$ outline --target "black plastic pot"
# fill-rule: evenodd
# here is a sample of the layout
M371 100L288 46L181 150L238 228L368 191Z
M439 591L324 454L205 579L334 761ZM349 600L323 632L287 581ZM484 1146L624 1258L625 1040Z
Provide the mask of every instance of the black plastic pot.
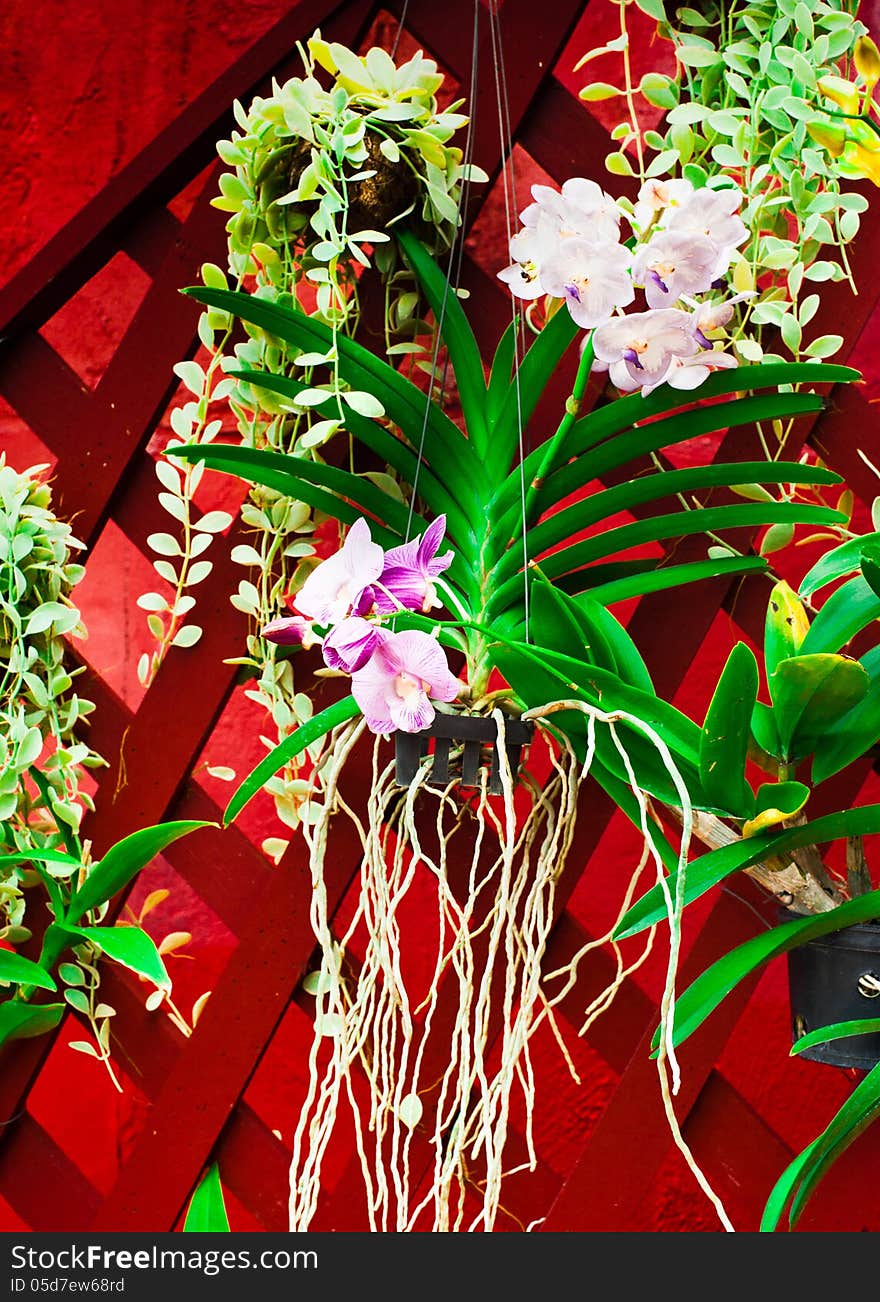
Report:
M502 791L497 744L498 731L495 719L490 716L437 713L431 727L418 733L410 734L397 731L395 735L396 753L396 782L402 786L411 786L421 762L433 741L431 780L435 785L443 786L457 777L463 787L478 787L480 783L480 768L488 765L487 790L497 795ZM516 775L520 763L522 748L531 740L534 725L509 717L505 722L505 748L511 772Z
M880 923L856 924L832 934L814 939L788 953L789 984L793 1043L809 1032L833 1023L880 1016ZM880 1061L880 1033L872 1033L819 1044L803 1052L804 1058L840 1067L869 1070Z

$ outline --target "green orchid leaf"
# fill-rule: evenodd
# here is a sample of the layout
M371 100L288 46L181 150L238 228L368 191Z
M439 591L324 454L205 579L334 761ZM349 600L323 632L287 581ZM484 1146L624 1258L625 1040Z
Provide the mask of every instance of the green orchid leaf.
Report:
M175 841L203 827L215 827L213 822L185 820L159 824L136 831L111 847L97 864L71 900L65 920L67 926L75 924L89 911L106 902L133 879L136 874Z
M526 352L519 367L516 383L511 380L494 423L492 439L497 438L508 460L499 464L509 464L517 447L519 431L527 429L545 387L571 345L581 332L568 311L560 309L549 319ZM536 474L544 454L544 446L540 446L524 463L526 483ZM520 493L520 473L518 469L509 477L514 498ZM566 459L570 454L560 448L560 456Z
M55 1028L61 1020L66 1006L62 1003L34 1005L11 999L0 1004L0 1047L11 1040L37 1037Z
M747 482L766 484L785 484L799 479L798 472L807 470L798 463L776 463L771 470L765 461L690 467L680 470L661 471L601 490L556 512L528 531L526 542L529 557L534 558L580 532L623 511L634 512L637 507L668 497L675 497L708 488L728 487ZM495 576L499 582L522 565L523 541L518 537L497 566Z
M541 576L531 587L530 620L533 636L540 646L571 656L586 663L594 663L589 644L589 626L581 617L578 607L572 598L556 589Z
M0 982L37 987L53 991L57 989L56 983L48 972L36 963L22 956L4 949L0 949Z
M880 599L862 576L858 575L845 583L828 598L813 621L801 648L802 653L837 653L858 633L880 617Z
M782 832L769 831L712 850L692 862L686 870L685 905L693 902L712 887L736 872L755 865L768 858L780 858L795 849L845 837L880 833L880 803L829 814ZM632 906L614 933L618 940L636 934L666 917L666 907L661 889L658 885L653 887ZM674 895L676 884L674 874L668 881L669 889Z
M880 543L880 533L871 533L860 537L851 539L828 551L810 570L801 582L799 590L803 597L809 597L829 583L847 574L853 573L859 569L862 550L866 544Z
M733 949L705 970L676 1000L673 1038L675 1045L681 1044L699 1027L741 980L773 957L804 944L809 940L838 931L854 923L872 920L880 914L880 891L874 891L848 901L825 913L797 918L761 933Z
M765 625L764 652L766 674L773 674L780 662L798 654L809 629L809 620L804 606L787 583L782 580L773 587L768 604Z
M99 947L106 957L149 979L158 987L169 990L172 984L163 961L153 940L142 928L134 925L105 926L80 927L64 926L66 944L73 946L87 941Z
M773 708L758 700L753 711L751 726L753 738L763 754L779 761L783 758L783 749L779 737Z
M791 1056L796 1056L815 1046L858 1035L880 1033L880 1018L864 1018L825 1025L805 1034L798 1039L790 1050Z
M880 740L880 677L868 671L869 653L860 662L869 674L870 685L866 694L850 711L842 716L830 732L823 737L821 747L817 750L812 762L811 776L815 784L821 783L864 755Z
M765 1205L760 1225L760 1232L771 1232L775 1231L799 1181L802 1173L806 1168L819 1142L818 1138L805 1148L789 1165L778 1179Z
M224 826L229 825L253 797L280 768L336 727L360 714L360 710L353 697L349 696L336 702L303 723L268 754L237 789L224 812L223 821Z
M340 374L353 389L367 391L380 398L387 415L415 449L419 449L425 429L425 448L430 465L440 461L452 467L462 483L479 484L480 460L455 425L436 403L428 401L420 389L402 376L397 370L357 343L292 305L286 306L246 293L195 286L182 291L202 304L229 312L243 321L297 348L327 353L332 346L338 350Z
M758 665L753 652L741 641L732 650L720 677L707 712L700 739L699 764L703 789L712 803L738 817L752 806L752 793L745 777L752 714L757 697L759 681Z
M512 382L515 348L520 317L516 316L506 328L499 341L492 361L487 389L487 398L486 415L490 428L494 426Z
M173 449L173 455L192 462L202 461L211 468L233 474L242 479L270 487L292 498L299 497L304 486L317 485L327 489L353 508L356 517L363 515L375 516L385 527L381 535L388 540L394 538L395 544L405 536L409 515L407 507L367 479L326 464L262 449L218 444L191 444ZM414 521L422 533L428 524L416 514Z
M843 516L830 508L784 503L743 503L710 508L700 508L647 518L613 528L554 552L541 561L541 570L551 581L592 562L649 542L657 542L727 529L754 528L778 522L822 524L841 523ZM485 608L490 618L521 598L522 580L519 575L513 575L496 587Z
M605 659L594 661L601 667L607 668L618 675L623 682L655 696L653 684L647 667L636 645L623 626L590 592L578 596L575 601L592 639L592 645L602 649Z
M469 437L482 459L487 452L486 402L487 395L482 362L477 342L458 297L448 280L421 241L407 227L397 227L394 232L396 240L417 278L428 301L449 354Z
M809 753L826 731L832 730L844 715L863 699L868 691L869 679L863 667L856 661L829 654L802 654L782 661L768 679L773 709L784 758L793 760Z
M221 1184L218 1164L214 1163L209 1168L194 1192L187 1213L183 1228L183 1232L230 1232L230 1226Z
M692 722L657 698L623 684L615 674L527 644L492 646L491 659L529 709L564 699L580 700L608 713L621 708L653 727L665 740L689 789L699 791L695 749L699 734ZM669 803L681 799L654 745L640 730L626 723L617 723L617 732L632 764L639 785L650 794ZM622 782L628 782L627 768L606 727L596 727L596 754L607 770ZM582 753L589 726L585 715L576 709L554 712L552 723L568 735L577 753Z
M636 798L627 781L615 776L596 756L590 768L590 775L636 828L642 830L640 809ZM649 817L645 822L648 843L668 871L674 871L679 861L679 853L664 834L660 826ZM581 761L585 757L576 750Z
M815 394L774 394L769 397L737 399L730 403L706 404L671 420L676 424L649 440L652 445L635 452L631 444L622 451L616 463L621 466L636 457L691 437L740 424L821 410L824 401ZM676 412L693 400L692 396L661 385L646 398L637 393L619 398L574 422L564 449L566 459L608 440L615 445L615 437L628 429L631 439L639 422L650 422L646 429L666 424L653 418ZM700 387L701 399L791 384L851 382L858 379L860 373L850 368L816 363L767 363L712 373ZM514 503L520 491L519 470L510 475L496 497L496 515ZM540 446L525 459L524 472L528 481L537 473L543 454ZM551 488L552 474L543 488L542 509L567 495ZM582 485L595 476L580 471L576 477Z
M356 438L394 469L410 485L418 478L418 493L434 515L446 514L449 522L449 532L461 546L473 535L473 527L454 495L455 485L454 476L447 489L423 459L420 466L416 455L409 446L375 421L360 415L350 407L344 406L344 427ZM308 386L292 377L251 370L232 370L225 373L231 377L245 382L253 387L265 389L293 399ZM339 419L338 403L332 394L328 394L328 401L311 409L325 419Z
M540 512L548 509L565 497L597 479L603 479L645 456L721 429L751 425L758 422L813 414L822 409L822 399L812 393L784 393L737 399L723 404L703 406L618 432L584 451L548 479L536 498ZM839 477L826 470L815 467L803 467L809 475L819 472L824 477L831 474L831 483L840 482Z
M635 645L621 624L603 607L588 597L573 598L546 581L537 569L531 591L531 625L532 639L538 647L560 653L618 674L624 682L653 694L653 687L647 668Z
M596 601L605 606L649 593L663 591L701 581L749 573L765 572L769 565L765 558L756 556L722 558L671 565L621 578L608 580L589 587L589 595ZM592 566L573 573L583 575L586 580L593 571Z
M862 575L876 596L880 597L880 546L866 542L862 550L860 564Z
M794 817L806 804L811 793L809 787L802 783L794 780L761 784L755 797L755 811L752 817L743 825L742 834L744 838L749 838Z
M880 1115L880 1064L877 1064L859 1083L820 1136L810 1148L808 1161L801 1168L789 1215L790 1226L795 1226L812 1192L831 1166L842 1154Z

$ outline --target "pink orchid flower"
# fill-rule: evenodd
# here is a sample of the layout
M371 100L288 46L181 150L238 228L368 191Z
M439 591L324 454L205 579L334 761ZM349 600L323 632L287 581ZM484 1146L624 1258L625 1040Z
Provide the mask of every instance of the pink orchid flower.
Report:
M444 651L436 640L424 632L409 630L388 635L376 648L368 663L353 674L352 691L371 732L385 734L398 730L412 733L428 728L435 716L432 700L453 701L463 686L449 671Z
M641 390L645 395L665 381L673 358L688 357L700 351L700 345L694 334L692 314L673 308L665 308L618 317L596 331L593 337L595 356L594 370L608 370L612 382L623 391Z
M637 230L644 232L660 217L663 224L667 224L676 210L694 194L694 187L688 180L675 178L653 178L646 181L639 190L637 202L634 206L632 223Z
M705 292L712 286L719 262L719 250L712 240L702 235L668 229L656 232L647 244L638 249L633 264L633 280L644 287L646 300L650 308L672 308L681 296Z
M590 329L608 322L615 308L630 304L635 296L629 269L631 256L628 250L619 244L592 244L579 236L562 241L541 270L541 279L546 293L564 300L573 319L581 328Z
M350 613L361 614L362 599L372 583L380 576L384 562L383 548L372 541L368 522L361 517L351 527L340 550L319 564L308 577L296 597L296 608L311 621L323 625L334 624L347 617Z
M451 565L454 554L451 550L441 555L437 554L445 533L446 517L442 515L436 518L421 537L389 550L386 554L383 571L372 590L376 611L380 614L389 614L402 608L426 613L442 605L437 596L434 580Z
M525 228L538 226L544 218L550 217L560 237L580 236L591 240L616 243L619 239L620 210L614 199L595 182L587 178L576 177L565 180L559 192L547 185L532 185L531 192L534 201L519 216Z
M390 636L386 631L362 618L354 616L344 620L333 628L324 639L322 650L325 663L329 668L341 670L349 675L364 667L378 647Z

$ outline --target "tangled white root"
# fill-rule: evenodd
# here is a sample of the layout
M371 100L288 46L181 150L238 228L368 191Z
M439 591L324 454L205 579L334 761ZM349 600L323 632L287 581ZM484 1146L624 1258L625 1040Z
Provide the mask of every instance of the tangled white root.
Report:
M322 955L308 1088L295 1131L290 1176L290 1230L307 1230L317 1210L325 1153L339 1121L343 1098L349 1103L371 1231L492 1232L500 1208L512 1103L519 1097L525 1115L526 1169L537 1166L532 1129L535 1089L529 1041L546 1018L577 1080L554 1017L554 1008L576 984L578 966L593 947L611 942L610 933L586 946L563 973L543 974L542 965L555 914L555 891L574 837L579 785L592 764L597 723L609 728L624 762L642 817L645 849L625 893L621 916L652 853L662 880L662 865L648 834L649 811L615 727L620 721L637 727L654 743L683 800L682 866L686 861L691 820L687 791L664 744L645 723L621 713L605 714L579 702L564 702L530 713L537 722L558 709L579 709L588 715L588 751L582 765L566 743L547 742L553 772L542 788L525 772L519 781L530 802L524 817L515 808L515 781L504 744L505 716L495 710L502 797L491 799L484 776L473 806L463 804L454 781L442 789L430 785L425 764L407 789L395 785L393 764L380 765L380 739L374 744L373 780L365 822L345 803L337 787L347 758L365 728L362 719L344 729L324 767L325 801L320 821L304 828L312 875L311 923ZM352 920L338 941L332 934L323 872L331 817L340 812L352 821L363 847L359 895ZM416 877L429 883L436 906L436 938L431 975L421 993L408 988L401 951L402 909ZM723 1209L687 1149L672 1108L665 1064L673 1067L673 1093L679 1081L671 1034L681 901L667 898L673 935L662 1013L663 1029L658 1065L666 1110L678 1145L727 1225ZM648 957L653 931L640 957L625 967L616 944L616 977L587 1010L583 1032L611 1002L622 981ZM433 827L426 830L424 812L429 799L436 805ZM543 984L562 975L564 984L549 998Z

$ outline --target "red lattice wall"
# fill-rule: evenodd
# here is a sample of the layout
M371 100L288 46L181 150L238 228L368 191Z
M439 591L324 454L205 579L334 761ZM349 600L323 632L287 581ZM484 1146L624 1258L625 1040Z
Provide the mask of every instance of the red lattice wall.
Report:
M0 441L14 464L52 463L57 505L90 547L90 571L80 593L93 638L74 649L90 670L84 693L97 703L91 742L107 759L88 832L97 852L136 827L166 818L217 818L229 791L204 766L232 763L242 772L259 757L258 718L223 660L238 653L245 627L227 600L241 574L228 558L236 530L212 549L214 571L198 591L203 640L191 651L172 653L146 695L138 688L132 665L149 643L134 598L152 583L146 537L163 526L153 470L175 384L171 366L194 350L196 313L178 294L204 260L225 262L223 217L208 205L216 187L213 142L230 130L229 107L275 75L297 71L289 52L320 23L324 36L356 45L393 34L401 5L311 0L292 5L130 4L132 26L124 33L99 6L34 31L24 0L12 0L5 13L23 82L34 90L22 119L18 84L11 107L22 121L6 186L15 273L0 297ZM16 1044L3 1053L0 1079L0 1228L158 1230L174 1228L207 1161L218 1159L235 1229L285 1229L288 1152L310 1036L309 1001L296 992L311 959L307 869L296 839L277 869L255 848L274 828L268 799L242 827L183 840L142 877L131 902L163 884L172 896L150 919L160 931L191 930L193 960L173 963L176 997L184 1005L208 988L213 992L193 1038L183 1039L163 1015L144 1012L144 987L108 967L105 990L115 1008L115 1058L126 1088L120 1100L97 1065L66 1048L81 1032L71 1011L55 1038ZM539 1045L538 1170L510 1181L500 1228L514 1230L542 1218L546 1231L715 1229L717 1225L671 1146L646 1045L654 1022L659 963L638 974L583 1043L573 1033L591 993L607 976L601 958L566 1005L566 1037L585 1084L572 1085L551 1042ZM679 1109L686 1135L739 1228L754 1229L765 1196L790 1155L820 1129L852 1085L840 1072L787 1059L788 1026L781 967L739 989L687 1047ZM519 185L538 176L603 175L606 128L577 101L573 65L615 14L605 0L544 0L505 0L502 15ZM726 587L722 581L644 599L625 614L662 693L699 712L732 638L758 638L766 591L759 581ZM865 220L855 253L857 300L842 286L825 286L816 333L835 330L870 376L866 387L834 395L821 419L797 432L848 479L863 520L876 484L855 451L854 432L869 453L874 437L870 340L877 334L877 282L869 260L878 218ZM578 844L561 893L549 960L555 967L608 924L634 849L634 835L601 795L586 790ZM504 242L497 188L473 206L465 275L482 344L494 345L510 307L494 276ZM870 1133L842 1162L802 1223L808 1229L880 1229L880 1204L869 1174L879 1143ZM470 0L409 0L403 51L420 44L462 86L470 78ZM688 920L685 979L761 924L761 901L746 892L704 900ZM341 1142L333 1151L319 1230L364 1228L356 1160ZM486 23L476 115L476 160L496 180L501 162ZM330 893L341 905L358 866L354 845L341 845L331 867ZM825 795L830 806L867 797L877 778L865 768ZM740 429L722 440L716 454L732 461L759 455L755 434ZM206 477L201 509L235 500L230 483ZM652 64L648 39L636 48L637 74ZM553 397L558 405L571 377L560 373Z

